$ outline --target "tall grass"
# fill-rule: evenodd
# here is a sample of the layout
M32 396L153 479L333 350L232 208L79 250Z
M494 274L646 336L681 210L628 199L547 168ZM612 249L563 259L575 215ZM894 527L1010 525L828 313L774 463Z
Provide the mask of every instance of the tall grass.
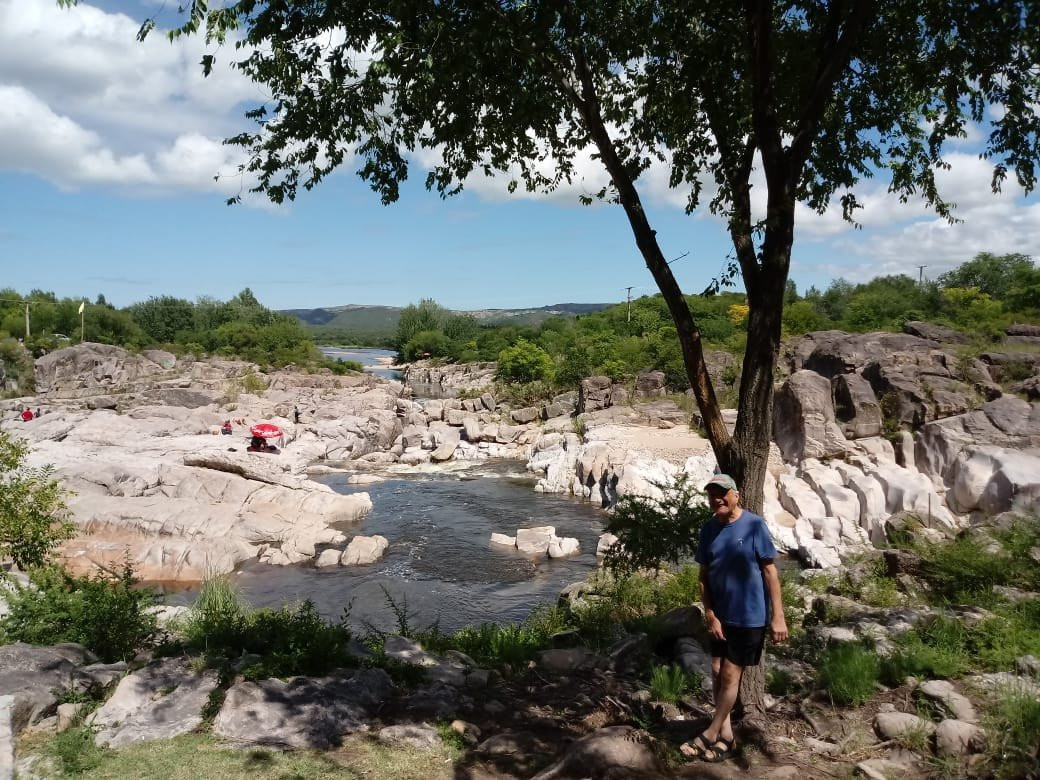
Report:
M874 694L880 671L877 655L873 648L853 643L845 643L827 649L822 656L819 669L819 680L834 704L856 706L865 702Z

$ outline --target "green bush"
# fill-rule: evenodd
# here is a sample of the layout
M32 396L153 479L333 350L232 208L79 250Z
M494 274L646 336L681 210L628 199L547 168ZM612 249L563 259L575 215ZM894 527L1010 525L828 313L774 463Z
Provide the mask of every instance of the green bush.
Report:
M45 567L30 574L31 587L16 587L7 599L11 612L0 624L3 640L42 645L73 642L82 644L107 663L132 658L137 651L156 634L156 618L144 610L155 602L154 592L136 586L132 567L128 564L114 576L76 577L57 567Z
M922 575L938 596L953 602L974 602L981 596L990 593L994 585L1007 585L1012 563L1011 556L992 552L980 541L966 536L962 536L952 541L933 545L920 546L919 550L923 558Z
M323 675L337 668L353 666L358 662L349 651L350 632L344 622L330 623L321 618L312 602L308 601L274 610L266 609L251 610L225 576L205 581L198 598L181 627L186 637L187 649L201 652L214 661L233 659L246 655L256 655L257 660L240 671L248 679L262 679L266 677L288 677L296 675Z
M65 492L56 480L52 480L53 467L32 468L24 464L29 449L26 443L0 430L0 562L10 558L19 568L26 569L44 564L52 550L61 542L74 534L75 526L68 521L64 500Z
M874 649L856 643L844 643L827 649L822 656L819 669L819 680L834 704L845 706L857 706L869 700L874 693L880 672L877 654Z
M551 381L554 373L554 363L550 356L542 349L536 345L524 339L520 339L512 346L502 350L498 356L498 377L506 381L523 383L538 381Z
M605 558L605 566L616 572L629 572L641 569L657 569L666 561L675 564L694 555L701 527L710 515L702 490L691 482L687 474L680 473L671 484L663 483L654 484L663 493L660 499L629 495L621 496L606 526L606 531L617 536L619 542L611 547Z

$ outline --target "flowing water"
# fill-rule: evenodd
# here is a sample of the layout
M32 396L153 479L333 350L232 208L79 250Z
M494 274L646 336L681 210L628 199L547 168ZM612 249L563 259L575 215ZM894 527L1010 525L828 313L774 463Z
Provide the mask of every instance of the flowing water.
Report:
M393 368L390 362L396 355L396 351L375 348L320 346L320 350L325 356L334 360L347 361L355 361L360 363L365 371L387 379L401 379L401 372L397 369Z
M369 492L375 508L359 524L344 529L350 535L384 535L391 543L382 560L367 566L317 569L308 564L286 567L249 563L232 577L253 606L276 606L309 598L326 618L338 619L349 606L351 626L395 630L396 621L386 593L400 606L407 605L413 627L426 627L436 621L445 632L481 622L520 622L536 604L553 603L564 585L586 578L596 567L595 548L606 515L590 503L567 497L540 494L533 491L533 479L523 471L523 462L498 462L452 473L414 475L363 486L348 485L342 476L326 477L322 480L341 493ZM492 531L513 535L519 527L554 525L558 536L578 538L581 554L567 559L529 558L512 549L489 544ZM170 602L189 603L194 596L186 592Z

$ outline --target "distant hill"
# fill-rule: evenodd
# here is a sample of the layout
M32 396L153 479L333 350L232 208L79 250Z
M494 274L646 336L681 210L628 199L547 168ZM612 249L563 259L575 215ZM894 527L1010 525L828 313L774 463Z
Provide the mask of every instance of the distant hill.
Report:
M390 336L395 331L402 307L349 304L345 305L310 309L297 309L281 310L281 313L295 317L323 337L330 337L336 334L371 337ZM506 324L523 325L536 325L552 317L573 317L601 310L616 304L601 303L560 303L541 307L520 309L483 309L456 313L470 313L483 324L492 325Z

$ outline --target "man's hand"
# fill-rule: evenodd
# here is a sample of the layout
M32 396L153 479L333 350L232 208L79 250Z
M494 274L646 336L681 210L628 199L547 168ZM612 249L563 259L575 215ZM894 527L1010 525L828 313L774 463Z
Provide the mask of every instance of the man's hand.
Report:
M708 613L705 617L709 635L717 641L725 641L725 636L723 631L723 627L720 620L712 613Z
M786 642L789 636L785 619L782 613L773 616L770 626L771 632L771 637L774 642L781 643Z

